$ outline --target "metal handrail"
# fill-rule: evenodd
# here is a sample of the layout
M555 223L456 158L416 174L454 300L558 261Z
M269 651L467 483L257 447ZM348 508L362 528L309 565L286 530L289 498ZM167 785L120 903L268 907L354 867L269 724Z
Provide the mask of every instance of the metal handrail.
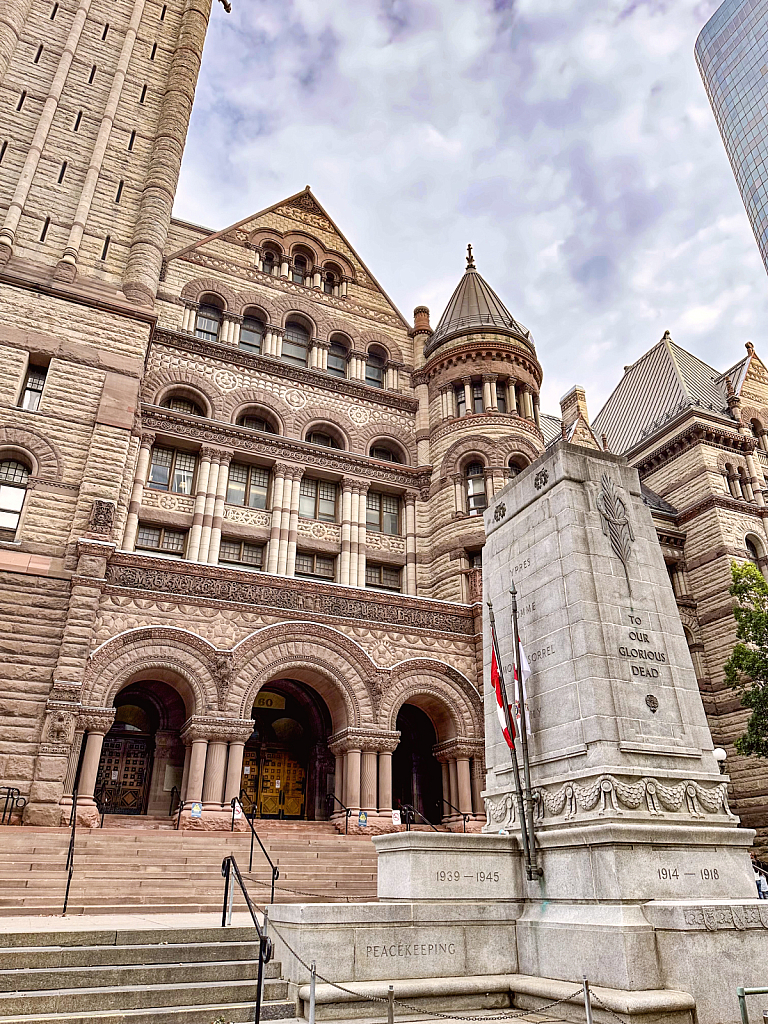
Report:
M178 831L180 826L181 813L188 801L180 800L177 811L177 817L176 821L175 830Z
M255 814L256 801L247 793L241 787L239 794L239 799L245 813L253 815ZM244 798L249 802L250 806L250 811L246 812L243 801Z
M233 797L231 801L232 812L231 831L234 831L235 811L236 804L239 804L245 819L248 823L251 833L250 851L249 860L249 872L252 872L253 858L254 838L257 841L270 866L272 875L271 882L271 893L270 904L274 903L275 882L279 875L279 869L273 862L256 831L253 825L252 818L245 813L244 809L239 797Z
M433 831L440 832L425 816L411 805L405 804L401 804L402 809L408 812L406 816L406 830L410 831L411 822L409 814L418 815Z
M174 805L174 799L177 798L181 801L181 793L178 787L174 785L172 788L170 795L170 799L168 815L170 818L174 813L175 808Z
M255 1024L259 1024L260 1020L263 980L263 965L271 960L274 952L271 939L264 933L259 925L255 909L245 886L234 855L228 855L222 862L222 875L225 879L224 899L222 913L222 928L231 922L234 891L233 877L240 887L259 938L259 960L255 1014Z
M62 914L62 917L66 915L71 884L74 866L74 857L77 822L77 810L78 790L75 788L72 795L72 806L70 814L70 819L71 831L66 864L66 868L68 875Z
M768 993L768 988L764 987L749 988L741 987L737 987L737 995L739 1003L741 1019L742 1024L749 1024L749 1020L748 1015L745 996L756 994L764 994Z
M337 797L333 794L328 793L327 799L331 806L331 812L332 814L333 802L334 801L339 804L345 811L345 834L348 835L349 819L352 813L352 811Z
M10 824L14 809L26 807L27 800L25 797L21 797L19 789L15 787L6 786L0 788L0 798L5 792L5 799L3 809L0 815L0 825Z
M463 820L463 832L466 833L466 824L470 817L471 816L462 811L448 800L443 797L441 802L457 812L462 816Z

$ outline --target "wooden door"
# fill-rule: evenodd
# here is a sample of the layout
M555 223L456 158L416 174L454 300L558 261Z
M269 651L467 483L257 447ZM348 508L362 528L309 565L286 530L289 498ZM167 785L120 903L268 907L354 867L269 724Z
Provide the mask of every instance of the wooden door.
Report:
M151 771L152 738L148 737L128 737L107 735L104 740L95 790L99 803L107 813L134 814L144 814Z
M258 805L258 791L260 760L260 753L258 747L250 748L246 747L244 751L243 764L243 770L241 780L241 789L244 795L243 803L246 813L250 814L252 810L256 810Z
M260 817L285 818L301 818L304 812L305 796L305 769L283 749L275 747L264 747L260 768L259 787L259 804L258 813Z

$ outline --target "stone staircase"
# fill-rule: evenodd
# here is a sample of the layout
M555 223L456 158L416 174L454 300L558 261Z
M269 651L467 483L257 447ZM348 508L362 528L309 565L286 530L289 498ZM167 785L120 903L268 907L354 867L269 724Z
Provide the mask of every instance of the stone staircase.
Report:
M254 847L253 872L248 872L250 833L157 830L134 820L134 827L78 828L68 914L159 913L184 913L221 910L223 895L222 858L233 853L255 904L269 902L271 871L257 843ZM257 832L280 872L275 895L275 902L363 901L376 899L376 852L368 836L339 835L331 823L319 822L261 822ZM69 829L0 826L0 915L61 914L67 877L65 868L69 837Z
M43 1024L49 1022L122 1024L210 1024L218 1018L238 1024L253 1020L258 966L258 945L253 927L208 928L0 933L0 1024ZM281 963L274 961L266 965L261 1019L266 1020L293 1018L296 1004L287 1000L287 983L281 980Z

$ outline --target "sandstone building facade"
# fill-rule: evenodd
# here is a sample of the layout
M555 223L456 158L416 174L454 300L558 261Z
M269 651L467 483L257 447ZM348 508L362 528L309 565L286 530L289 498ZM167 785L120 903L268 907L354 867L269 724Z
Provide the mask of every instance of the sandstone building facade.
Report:
M434 330L424 306L407 323L309 188L216 233L171 218L171 210L210 9L210 0L9 0L0 28L0 98L6 135L0 141L0 552L2 628L0 782L26 796L25 822L57 825L68 812L75 788L83 811L166 816L179 798L202 807L201 825L221 826L233 795L264 817L314 819L366 811L369 829L391 827L391 808L410 803L425 817L457 827L483 819L481 512L509 477L525 469L555 436L626 452L648 478L649 494L703 688L714 690L710 706L716 739L733 735L733 697L714 695L731 628L725 578L729 556L764 558L761 442L754 438L744 406L765 425L768 400L755 356L746 372L714 382L717 412L691 404L655 424L666 438L711 437L711 442L668 441L695 462L704 450L729 479L691 463L678 487L679 461L650 461L658 431L621 432L647 403L641 387L625 402L612 398L591 429L580 388L565 396L561 421L539 412L542 370L530 332L515 319L476 269L470 250L464 275ZM749 810L753 778L743 773L733 806Z

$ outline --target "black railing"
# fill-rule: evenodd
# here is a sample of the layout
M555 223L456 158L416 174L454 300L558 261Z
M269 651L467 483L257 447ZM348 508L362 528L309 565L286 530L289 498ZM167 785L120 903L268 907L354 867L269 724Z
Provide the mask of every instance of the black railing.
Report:
M22 797L18 788L7 786L0 788L0 800L4 800L2 812L0 815L0 825L10 824L12 819L13 812L24 807L27 802L26 798Z
M339 804L339 806L345 811L345 834L348 834L349 821L352 811L337 797L333 794L328 794L327 799L329 810L329 816L331 816L333 812L334 802Z
M442 803L453 810L459 813L463 820L463 832L466 833L466 824L470 817L471 816L463 812L449 801L443 797L442 799Z
M170 817L173 815L176 808L175 805L175 801L178 799L181 804L181 794L179 788L174 785L171 790L169 807L168 816Z
M182 811L188 802L189 801L180 800L178 805L175 829L177 831L179 830Z
M405 804L401 804L401 811L405 811L405 816L406 830L410 832L411 824L415 824L415 818L417 816L434 831L439 832L432 822L419 811L415 809L412 805Z
M241 788L239 794L239 799L245 813L249 814L253 817L255 815L256 807L256 802L245 790ZM249 805L249 810L245 811L245 801L247 801Z
M275 882L279 876L279 870L273 862L256 831L253 825L252 815L249 817L245 812L239 797L233 797L231 801L232 812L231 831L234 831L234 827L236 806L239 805L245 819L248 823L251 833L249 864L249 874L253 869L253 861L254 839L257 841L271 868L271 893L270 904L274 903Z
M259 1024L260 1020L263 982L263 970L264 964L269 962L273 955L273 945L271 940L262 930L259 924L256 911L245 886L237 864L234 855L230 855L222 861L222 875L225 879L225 885L222 915L222 928L226 926L231 920L234 891L234 883L237 882L243 895L259 938L259 960L255 1014L255 1024Z
M62 916L66 915L72 878L74 866L75 845L77 824L77 810L78 790L75 788L72 795L72 804L70 818L71 831L68 851L66 863L66 869L68 873Z

